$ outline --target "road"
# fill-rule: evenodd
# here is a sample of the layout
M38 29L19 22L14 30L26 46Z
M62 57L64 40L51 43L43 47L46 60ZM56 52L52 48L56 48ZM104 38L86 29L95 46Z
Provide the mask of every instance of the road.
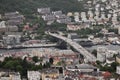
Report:
M48 34L52 36L62 40L69 44L71 46L77 51L84 56L84 57L87 62L90 61L88 62L92 62L96 61L96 57L93 55L80 45L72 40L66 37L60 35L56 33L46 32Z

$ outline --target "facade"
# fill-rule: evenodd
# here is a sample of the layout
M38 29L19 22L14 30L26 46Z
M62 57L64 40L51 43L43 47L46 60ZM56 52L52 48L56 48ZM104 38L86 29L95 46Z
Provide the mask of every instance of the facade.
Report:
M27 72L28 80L40 80L41 79L40 75L41 75L39 71L29 71Z

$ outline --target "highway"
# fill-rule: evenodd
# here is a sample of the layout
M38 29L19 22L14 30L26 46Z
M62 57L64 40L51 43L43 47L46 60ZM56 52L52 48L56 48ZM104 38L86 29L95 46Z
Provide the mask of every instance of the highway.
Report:
M88 62L92 62L96 61L96 57L93 55L80 45L72 40L66 37L60 35L56 33L47 32L45 32L51 36L55 37L64 41L74 48L74 49L84 56L85 60L87 60L87 62L90 61Z

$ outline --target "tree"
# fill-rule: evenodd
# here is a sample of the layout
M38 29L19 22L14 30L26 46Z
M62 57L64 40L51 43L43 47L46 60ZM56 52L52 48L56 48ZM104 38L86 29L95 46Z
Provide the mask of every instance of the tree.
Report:
M39 61L39 60L37 56L33 56L35 57L32 57L32 59L35 63Z
M97 50L94 49L92 52L92 53L96 58L97 56Z
M61 66L59 69L59 73L63 73L63 68Z
M116 67L120 64L116 62L113 62L111 65L111 66L113 69L113 71L116 71Z
M54 61L52 57L49 59L49 63L52 64L53 64Z
M22 71L23 69L24 68L20 65L17 65L16 67L16 71Z

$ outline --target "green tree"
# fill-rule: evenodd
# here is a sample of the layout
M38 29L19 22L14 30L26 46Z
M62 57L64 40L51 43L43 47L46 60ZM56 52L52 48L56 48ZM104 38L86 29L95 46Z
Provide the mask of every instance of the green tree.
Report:
M32 57L32 59L34 62L38 62L39 60L37 56L33 56L35 57Z
M52 57L49 59L49 63L52 64L53 64L54 61Z
M96 58L97 56L97 50L94 49L92 52L92 53Z

